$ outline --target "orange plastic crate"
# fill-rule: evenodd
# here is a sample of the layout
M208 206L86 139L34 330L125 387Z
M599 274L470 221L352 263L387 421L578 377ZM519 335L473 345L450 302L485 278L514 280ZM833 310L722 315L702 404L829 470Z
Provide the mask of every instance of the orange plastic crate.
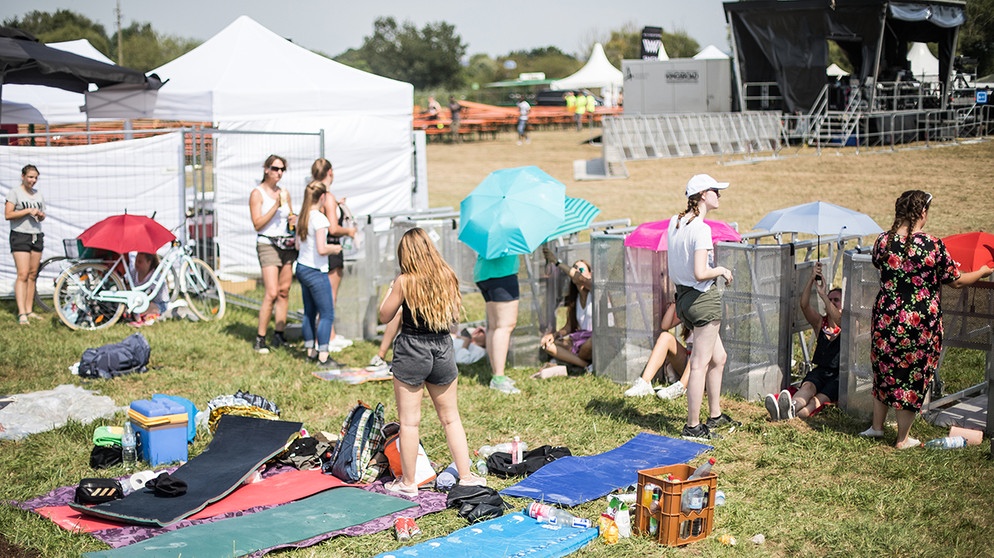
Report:
M633 527L636 534L654 536L659 544L667 546L680 546L701 540L707 537L713 529L714 495L717 484L717 476L713 473L692 481L683 480L670 482L664 480L669 473L680 479L686 479L692 474L695 468L685 464L681 464L638 471L638 488ZM692 510L687 513L681 512L681 497L684 491L698 486L704 489L704 505L701 510ZM659 511L654 514L650 513L651 500L646 500L645 487L648 483L658 486L660 490ZM658 529L655 535L650 535L650 520L653 516L658 522Z

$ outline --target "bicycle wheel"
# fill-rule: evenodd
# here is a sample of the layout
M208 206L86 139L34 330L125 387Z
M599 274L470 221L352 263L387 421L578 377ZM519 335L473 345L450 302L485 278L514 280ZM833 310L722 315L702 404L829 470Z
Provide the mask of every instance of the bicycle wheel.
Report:
M40 263L36 284L34 300L34 304L46 312L53 312L54 308L52 305L55 284L62 272L72 266L74 261L64 256L57 256L48 258Z
M221 319L225 313L226 305L225 294L216 275L206 263L196 258L185 258L180 271L180 289L187 301L191 310L200 318L207 321Z
M97 330L113 325L121 316L125 307L124 303L99 301L96 297L102 292L124 290L124 283L120 276L110 271L105 264L81 262L64 271L57 280L53 297L56 312L62 322L72 329Z

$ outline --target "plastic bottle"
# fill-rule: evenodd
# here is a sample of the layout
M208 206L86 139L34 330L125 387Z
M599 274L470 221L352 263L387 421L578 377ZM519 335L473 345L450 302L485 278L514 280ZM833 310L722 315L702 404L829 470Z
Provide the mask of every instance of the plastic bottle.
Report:
M489 447L492 451L487 456L493 453L499 452L513 454L512 442L504 442L491 446L484 446L479 452L481 457L483 457L483 449ZM523 452L528 450L528 446L527 443L519 440L518 445L519 449Z
M652 514L657 514L660 510L660 505L659 501L660 497L660 492L654 492L652 496L651 502L649 508L649 512Z
M485 476L488 474L488 470L485 458L477 461L476 466L477 470L480 475Z
M661 489L657 486L650 483L646 483L643 488L642 500L641 501L643 506L649 507L655 493L659 492Z
M589 528L592 524L590 520L577 517L565 510L551 506L537 503L532 503L527 507L528 514L540 522L546 522L552 525L556 525L580 528Z
M484 459L488 458L492 454L494 453L494 448L489 445L484 445L475 453L480 457Z
M448 491L455 485L459 478L459 474L454 462L437 476L435 482L436 488L442 491Z
M939 438L928 441L923 445L927 448L936 449L952 449L961 448L966 446L966 439L962 436L948 436L950 437Z
M692 511L697 511L703 509L704 505L704 492L703 487L697 486L684 490L681 496L681 509L682 513L688 513Z
M516 464L522 462L522 454L520 438L516 435L511 443L511 448L510 455L511 453L512 464Z
M690 476L687 480L694 480L710 474L710 473L715 462L715 458L711 458L697 468Z
M134 431L131 422L127 421L124 426L124 430L121 443L122 447L122 463L127 466L133 465L137 462L136 439Z

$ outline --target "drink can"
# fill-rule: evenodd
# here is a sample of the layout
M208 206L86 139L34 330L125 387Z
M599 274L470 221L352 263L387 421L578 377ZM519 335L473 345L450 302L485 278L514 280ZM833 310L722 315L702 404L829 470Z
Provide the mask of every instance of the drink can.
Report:
M416 523L414 518L405 518L407 521L410 534L411 538L421 535L422 531Z
M405 542L410 540L412 536L408 522L410 518L398 517L395 521L395 525L396 537L398 541Z

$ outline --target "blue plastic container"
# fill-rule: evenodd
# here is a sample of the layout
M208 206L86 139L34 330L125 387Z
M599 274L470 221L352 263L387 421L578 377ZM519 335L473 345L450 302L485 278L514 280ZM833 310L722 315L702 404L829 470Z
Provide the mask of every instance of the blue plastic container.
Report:
M153 466L180 461L184 462L188 459L187 442L187 411L184 405L167 398L161 398L157 400L136 400L131 403L128 415L136 433L138 452L142 459Z

